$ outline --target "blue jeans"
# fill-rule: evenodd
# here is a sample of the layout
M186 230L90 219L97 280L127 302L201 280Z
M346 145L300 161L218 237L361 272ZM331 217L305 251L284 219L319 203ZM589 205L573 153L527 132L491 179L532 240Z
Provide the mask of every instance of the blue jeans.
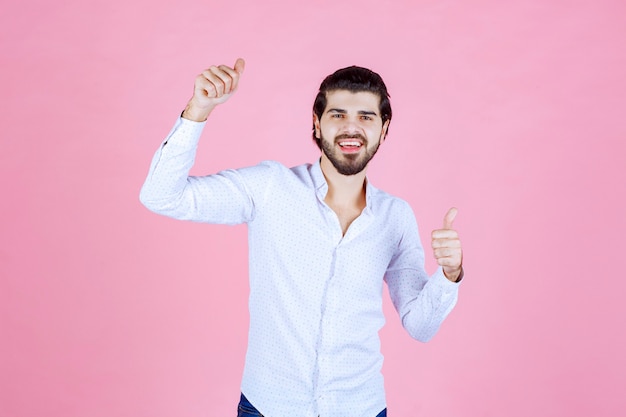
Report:
M240 399L239 405L238 406L238 410L237 417L264 417L247 399L242 392ZM379 413L376 417L387 417L387 410L385 409Z

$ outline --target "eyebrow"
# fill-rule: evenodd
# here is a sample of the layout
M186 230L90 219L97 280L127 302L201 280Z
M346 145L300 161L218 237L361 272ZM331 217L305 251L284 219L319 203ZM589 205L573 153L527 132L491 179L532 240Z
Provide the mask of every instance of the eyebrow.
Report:
M334 113L347 114L347 111L343 109L336 108L332 108L327 110L327 113ZM371 111L359 110L356 114L363 115L369 115L378 116L377 112Z

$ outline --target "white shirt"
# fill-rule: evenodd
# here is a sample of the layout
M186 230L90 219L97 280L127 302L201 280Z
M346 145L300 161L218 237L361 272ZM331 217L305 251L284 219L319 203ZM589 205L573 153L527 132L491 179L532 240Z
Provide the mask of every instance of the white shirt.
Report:
M385 321L382 309L383 280L387 282L392 300L406 329L412 337L425 342L432 337L456 302L458 285L446 279L440 267L429 279L424 270L424 256L414 215L407 202L376 189L367 181L365 210L352 223L344 236L337 216L324 202L328 187L318 163L288 168L276 162L264 162L256 166L199 177L188 176L204 124L179 119L154 158L140 197L143 204L155 212L179 219L226 224L247 223L249 232L250 310L249 341L241 390L253 405L267 417L374 417L386 406L381 368L383 360L378 333Z

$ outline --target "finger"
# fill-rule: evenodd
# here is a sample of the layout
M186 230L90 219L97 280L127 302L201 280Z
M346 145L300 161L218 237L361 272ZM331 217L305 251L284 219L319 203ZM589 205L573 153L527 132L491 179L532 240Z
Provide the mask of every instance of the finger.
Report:
M245 67L245 62L242 58L238 58L234 66L234 70L236 74L237 75L233 77L234 84L233 82L232 92L237 90L240 76L243 74Z
M437 258L452 257L460 257L460 252L458 248L443 247L441 248L435 248L433 252L435 257Z
M432 250L435 257L443 257L458 256L462 256L462 248L459 246L455 247L447 246L443 246L441 247L433 247Z
M226 93L230 93L234 92L237 88L239 78L240 74L238 73L233 69L225 65L220 65L218 68L226 74L227 74L229 78L228 83L226 89Z
M229 94L231 91L233 82L232 77L230 73L224 70L224 69L229 67L222 65L218 67L211 67L210 69L212 73L220 79L224 86L223 94Z
M201 95L205 96L209 98L213 98L217 97L218 92L215 86L211 81L207 79L203 72L202 74L197 77L195 85L196 90Z
M212 83L215 88L216 92L216 97L221 97L224 93L225 86L223 81L213 71L219 71L215 65L206 70L201 74L211 83Z
M235 63L234 68L234 69L239 75L243 74L245 67L245 63L244 59L240 58L238 58Z
M456 230L450 229L439 229L432 231L431 235L432 239L458 239L458 233Z
M442 248L461 248L461 243L459 239L434 239L431 243L433 249Z
M457 208L453 207L451 208L450 208L446 215L445 215L443 223L443 229L452 229L452 224L457 214L458 210Z
M456 268L460 268L461 266L461 260L455 257L442 257L440 258L436 258L437 264L444 267Z

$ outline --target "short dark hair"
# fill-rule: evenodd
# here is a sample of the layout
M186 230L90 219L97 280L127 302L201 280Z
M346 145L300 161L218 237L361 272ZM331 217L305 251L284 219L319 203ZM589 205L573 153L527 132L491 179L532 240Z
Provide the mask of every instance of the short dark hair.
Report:
M326 94L331 91L340 90L346 90L354 93L359 92L370 92L379 96L380 100L379 109L381 116L383 125L392 118L392 112L389 97L390 97L385 84L380 75L366 68L355 66L352 66L340 69L325 78L321 84L317 95L314 102L313 109L314 114L320 119L327 105L327 99ZM321 150L321 139L316 137L315 132L315 126L313 126L313 140Z

